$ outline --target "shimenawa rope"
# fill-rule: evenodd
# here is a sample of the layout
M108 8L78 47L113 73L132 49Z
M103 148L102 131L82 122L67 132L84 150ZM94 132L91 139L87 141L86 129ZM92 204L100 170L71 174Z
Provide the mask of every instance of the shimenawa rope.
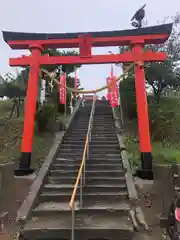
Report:
M45 69L41 69L40 71L46 74L49 78L49 80L50 80L54 82L59 85L60 85L65 88L72 92L83 94L96 93L100 92L106 89L107 88L112 86L112 83L108 84L109 85L104 85L103 87L92 90L80 90L73 88L68 87L61 84L60 83L54 76L54 72L49 72ZM130 64L120 76L116 78L116 82L117 82L123 78L131 69L134 65L134 63ZM40 76L42 79L41 73Z

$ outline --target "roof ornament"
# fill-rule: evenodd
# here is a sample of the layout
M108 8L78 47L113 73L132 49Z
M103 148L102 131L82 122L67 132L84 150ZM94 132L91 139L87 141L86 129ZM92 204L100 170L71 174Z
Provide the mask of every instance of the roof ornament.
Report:
M145 11L144 9L146 5L145 3L140 9L136 11L136 12L131 19L131 23L133 27L137 28L141 28L142 26L142 21L145 16Z

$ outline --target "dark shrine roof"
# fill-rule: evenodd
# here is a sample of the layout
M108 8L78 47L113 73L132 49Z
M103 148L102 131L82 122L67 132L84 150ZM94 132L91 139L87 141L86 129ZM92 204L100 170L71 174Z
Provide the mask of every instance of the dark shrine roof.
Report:
M20 32L2 31L4 40L7 42L9 41L28 40L39 40L60 39L71 39L78 38L79 35L84 34L90 34L93 38L100 37L115 37L132 36L147 35L166 34L170 35L170 34L172 30L172 24L162 24L164 25L160 25L142 28L136 29L123 30L115 31L111 31L91 32L86 32L66 33L32 33Z

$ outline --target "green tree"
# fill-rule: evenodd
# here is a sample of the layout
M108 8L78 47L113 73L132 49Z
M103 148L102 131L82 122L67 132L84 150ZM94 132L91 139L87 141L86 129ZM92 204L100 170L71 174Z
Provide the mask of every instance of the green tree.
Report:
M146 79L149 85L152 87L154 94L156 102L158 103L160 102L160 98L163 91L168 88L175 89L177 89L180 85L179 77L180 77L179 72L178 74L177 70L173 70L173 65L172 67L171 61L167 60L167 61L159 63L149 63L147 64L145 69Z
M128 77L119 83L119 88L121 100L121 106L123 110L124 115L130 119L136 118L137 117L136 106L136 99L135 86L134 75L133 71L130 71Z
M55 72L56 74L56 78L59 79L61 71L62 72L66 72L67 76L67 86L72 87L74 87L74 78L70 76L71 73L75 71L75 69L79 68L81 66L79 65L72 64L70 65L45 65L40 67L50 72ZM59 109L63 109L65 107L61 106L57 106L59 105L59 87L55 84L53 82L53 91L51 91L50 84L49 86L50 80L44 73L42 76L46 80L46 90L48 94L49 98L48 99L56 105ZM18 73L17 74L15 81L17 82L26 89L27 89L28 78L29 72L29 67L28 67L26 68L25 68ZM75 51L60 51L56 49L45 49L43 53L44 55L47 54L50 56L75 56L79 54ZM69 105L70 99L70 93L67 93L67 102ZM39 86L41 84L40 80L39 82Z
M166 53L168 57L169 58L165 61L160 63L160 62L147 63L145 69L147 83L152 87L156 101L158 104L160 101L160 99L162 92L168 88L172 89L176 89L180 87L180 69L179 65L180 55L180 15L178 12L174 17L170 17L173 22L173 29L171 34L169 38L164 44L154 45L150 45L146 46L145 50L150 49L153 51L162 51ZM163 22L164 24L170 18L166 18Z
M145 74L147 87L151 86L155 97L155 100L158 104L160 101L161 95L164 90L169 89L173 89L171 90L178 89L180 86L180 69L179 65L180 57L180 14L178 13L173 17L171 17L171 18L173 22L173 29L171 34L169 38L164 44L154 45L149 45L145 46L145 50L146 52L149 48L153 51L162 51L166 53L168 57L167 61L161 62L156 62L146 63L145 66ZM120 47L120 53L130 50L130 46L122 46L124 47ZM170 18L166 18L163 22L164 24ZM133 73L130 74L133 75Z

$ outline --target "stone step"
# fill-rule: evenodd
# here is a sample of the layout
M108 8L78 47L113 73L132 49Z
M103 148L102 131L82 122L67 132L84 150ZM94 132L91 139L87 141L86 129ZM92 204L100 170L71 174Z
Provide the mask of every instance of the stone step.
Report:
M114 144L107 144L106 141L103 145L101 142L95 144L95 143L90 142L89 145L90 149L102 149L106 148L107 150L107 148L114 149L119 149L120 147L118 143ZM71 149L75 148L84 147L85 142L83 145L83 142L77 143L72 142L70 143L63 143L61 146L61 148L73 148Z
M100 123L99 122L113 123L114 122L114 118L113 120L112 116L102 115L96 115L95 113L93 121L96 122Z
M107 112L107 108L105 107L101 107L103 108L99 107L98 109L96 105L95 110L94 116L98 117L98 116L102 117L101 116L109 117L113 117L112 113L112 109L110 113L109 108Z
M112 158L106 157L108 158L102 157L103 158L97 157L93 158L92 157L90 161L91 163L92 164L97 164L95 163L104 164L106 165L107 164L121 164L122 162L121 158L117 157L119 158Z
M86 130L85 132L80 132L76 131L78 132L74 131L70 131L65 134L71 136L69 137L75 136L79 136L77 137L82 136L86 136L87 134Z
M114 145L110 146L112 145L108 146L102 147L104 146L102 146L98 148L98 147L99 146L95 147L94 146L89 148L89 152L93 154L94 153L100 153L109 154L107 153L118 154L120 152L120 148L119 146L117 147L112 146ZM85 143L81 145L80 144L78 145L62 145L60 149L60 152L74 152L79 151L77 152L82 151L83 153L84 149Z
M94 128L101 129L101 128L104 129L114 129L114 124L112 123L108 123L104 124L103 122L101 123L97 123L93 121L92 127Z
M114 126L114 122L108 121L107 122L104 118L104 122L103 126ZM94 121L93 119L93 126L97 126L96 125L98 126L102 126L101 123L97 122L99 121ZM97 120L97 119L96 118L96 120Z
M99 124L98 125L93 123L92 128L93 129L100 130L104 130L105 131L111 129L111 130L115 128L114 127L112 124L110 125L111 124L105 125L103 123Z
M46 184L45 186L44 184L43 191L41 192L46 193L53 193L51 194L57 193L61 193L61 192L65 194L68 194L70 196L72 193L74 188L74 184ZM79 186L78 188L78 193L79 191Z
M124 190L125 191L109 192L89 192L83 191L83 199L84 201L89 200L93 201L105 199L110 201L113 200L121 201L122 200L128 199L128 192ZM66 192L61 192L63 191L55 193L53 192L42 192L39 197L39 201L41 202L52 201L70 201L70 200L72 193ZM80 199L80 195L78 192L75 199L78 200Z
M111 193L123 191L128 189L127 188L126 184L123 183L123 184L87 184L86 185L83 189L83 193L91 193L89 192L95 193L106 192ZM61 191L65 193L72 194L74 187L74 185L72 184L46 184L45 186L44 184L43 192L56 193L60 193ZM79 192L80 186L79 184L78 188L78 192Z
M105 143L102 143L100 140L99 143L95 143L91 142L90 143L89 145L90 149L94 150L92 149L99 149L97 148L101 149L106 148L115 149L119 149L120 147L118 143L112 143L109 141L108 145L105 141Z
M95 116L93 120L93 122L100 123L113 124L114 123L114 119L112 118L103 117L102 115L102 117L96 116Z
M52 176L49 176L48 179L48 183L53 184L75 184L75 183L77 176L60 176L56 177Z
M127 191L127 187L126 184L115 184L117 185L113 184L93 184L87 183L85 187L84 186L84 190L83 192L89 193L93 193L100 194L98 193L108 192L109 194L114 193L118 193L118 194L123 191Z
M75 125L73 126L77 125L81 126L84 125L88 125L89 123L89 118L85 119L87 120L79 119L78 119L74 122L72 122L71 126L72 126Z
M116 134L114 128L103 129L102 127L102 129L98 128L92 128L92 129L91 133L96 134L102 134L100 135L104 134L108 134L108 135L112 134ZM75 133L79 134L77 133L83 134L83 133L87 134L88 129L82 129L74 128L70 128L72 129L68 129L67 133Z
M104 145L114 145L112 144L116 145L118 144L119 146L119 143L117 137L118 136L113 137L112 139L106 138L105 138L101 136L100 138L93 137L91 140L90 144L95 145L99 145L97 144ZM63 143L72 144L76 145L80 143L81 143L81 145L84 140L84 138L81 139L83 140L79 140L75 137L73 138L69 138L65 137L63 140Z
M84 134L82 133L87 134L88 129L86 128L82 129L84 128L78 128L74 127L69 129L68 128L67 133L71 133L74 132L75 133L79 133Z
M77 123L73 126L72 124L68 129L69 130L73 130L86 131L88 130L88 122L86 125L82 125L82 124Z
M121 158L117 157L119 158L115 158L109 157L107 158L101 157L101 154L99 157L93 158L89 158L86 163L88 164L88 161L91 165L96 164L101 164L105 165L110 164L116 165L117 163L117 165L122 163ZM71 157L57 157L54 163L55 164L80 164L82 158L79 158L79 156L74 156L73 158Z
M109 160L113 158L114 159L120 159L121 158L120 151L118 152L120 153L97 153L99 152L95 153L93 152L92 154L90 151L89 155L90 159L96 159L100 157L102 158L103 156L104 159L108 159Z
M76 216L75 227L75 239L86 239L84 240L93 239L111 239L114 235L114 239L118 239L125 240L129 239L129 240L133 239L134 235L134 229L133 224L129 216L120 216L117 211L117 214L110 212L106 211L105 213L99 212L93 214L88 217L86 213L82 213L78 211L75 216ZM21 234L21 238L27 239L38 240L42 239L44 240L48 240L71 239L71 230L72 222L71 211L67 212L61 212L61 215L49 217L48 218L44 217L35 217L28 221L27 222Z
M88 124L89 122L90 116L84 116L86 117L80 116L79 117L75 119L76 120L71 123L72 124L78 124L80 122Z
M61 150L60 151L57 156L58 157L66 157L68 160L68 156L69 158L73 158L75 156L80 158L81 160L82 158L83 150L81 151L73 152L75 151L71 152L67 152L67 151L63 149Z
M102 135L98 134L95 134L91 135L91 141L95 141L93 140L98 141L102 141L100 140L105 141L107 140L108 141L114 141L112 140L116 141L115 140L117 141L117 135L113 134L114 135L108 135L100 134Z
M81 162L82 157L80 160L79 156L76 156L72 158L73 157L65 157L57 156L56 160L55 160L54 164L58 164L56 163L61 164L80 164Z
M82 131L86 131L87 133L88 129L88 124L84 125L80 124L76 124L71 126L68 128L68 131L76 130L79 131L77 130Z
M98 176L94 176L89 178L87 175L86 180L86 184L98 184L122 184L126 182L125 178L124 176L120 177L107 177L109 178ZM49 176L48 179L48 183L55 184L75 184L75 183L77 176Z
M76 177L77 177L78 172L78 168L77 170L67 170L69 171L65 170L51 170L49 174L49 176L53 176L51 177L56 176L54 177L58 176L56 177L61 176Z
M73 170L77 170L75 171L79 170L80 166L80 164L68 164L70 163L60 164L57 163L53 165L51 169L54 170L62 170L66 171Z
M112 111L111 113L105 111L107 110L103 109L101 110L103 111L97 110L96 111L95 109L94 118L98 118L99 119L104 118L105 120L109 119L113 119Z
M87 136L87 134L76 134L66 133L64 137L64 140L71 140L72 142L75 141L85 141L85 140Z
M104 118L103 122L95 121L94 119L93 122L92 126L95 127L103 127L101 126L108 127L114 127L114 122L110 121L106 121ZM103 123L103 126L102 124Z
M110 154L108 153L116 154L120 153L120 147L116 148L106 147L108 148L103 147L105 148L102 147L100 148L91 148L89 149L90 153L90 154L97 153Z
M105 127L107 125L114 125L114 120L110 119L105 119L105 118L102 120L101 118L99 122L99 119L95 118L93 120L93 125L100 125L100 123L101 119L104 123Z
M79 208L81 212L81 214L87 214L87 216L91 214L104 213L112 211L112 212L116 212L115 214L119 213L120 216L128 216L129 214L130 206L129 204L125 202L119 203L115 202L111 204L111 203L106 202L106 203L87 203L84 200L83 204L83 208L81 210L80 207L79 202L80 201L77 201L73 204L75 204L75 208L76 212L79 210ZM38 204L38 205L33 211L33 217L36 216L48 216L48 217L53 215L54 216L66 211L70 211L69 203L67 202L45 202Z
M110 127L114 126L114 121L108 120L109 121L102 119L104 120L101 120L93 119L93 127L96 126L104 126L107 127L105 126Z
M91 136L91 142L96 141L100 141L98 142L103 141L110 141L108 142L113 141L117 141L117 135L109 135L109 136L104 134L98 135L94 135L96 134L92 135Z
M92 129L91 134L94 135L103 135L112 136L110 135L115 136L116 136L116 132L113 130L109 129L108 131L100 130L96 130Z
M65 135L64 140L65 141L69 141L73 142L76 141L80 141L84 142L86 138L86 135L76 135L78 134L74 135L68 134L69 135Z
M70 144L62 144L60 148L60 150L68 150L72 152L73 151L78 151L76 150L80 151L78 150L84 150L85 142L84 142L77 144L72 144L74 143Z
M76 140L76 138L72 139L74 140L65 138L63 140L63 144L72 144L76 145L78 144L82 144L86 141L80 140Z
M120 176L118 177L124 176L124 171L123 169L117 170L109 170L111 169L107 170L106 169L104 170L99 171L95 170L86 170L86 176L90 178L92 177L90 176L100 176L104 177L115 176ZM78 170L51 170L50 172L50 176L77 176L78 174Z
M96 133L102 133L100 134L105 133L112 133L110 132L114 133L115 131L114 127L92 127L92 128L91 132Z
M98 132L102 133L105 132L103 133L115 132L115 131L114 127L94 127L93 125L92 130L91 132L95 132L99 133Z
M121 163L117 164L112 164L106 163L108 164L103 163L91 164L93 163L86 162L86 169L92 169L97 170L104 169L113 170L118 169L122 169L123 167ZM64 162L62 163L55 163L52 167L52 169L62 169L66 170L73 169L79 169L80 165L80 163L78 164L73 164L74 162L72 164L66 161L64 164Z
M58 157L64 157L68 159L69 158L74 158L74 156L76 156L78 160L79 157L81 161L81 158L82 160L83 154L84 149L80 149L76 150L72 149L71 150L65 149L61 149L58 154Z
M119 146L119 143L117 139L117 136L116 139L110 140L107 139L107 140L98 139L100 140L96 139L93 138L91 141L91 144L94 145L98 144L97 145L99 144L104 145L110 145L114 144L114 145L118 144Z
M115 177L108 177L108 178L100 176L88 177L87 175L86 184L98 184L96 185L101 184L115 184L113 185L125 183L126 181L124 176L119 177L113 176Z

